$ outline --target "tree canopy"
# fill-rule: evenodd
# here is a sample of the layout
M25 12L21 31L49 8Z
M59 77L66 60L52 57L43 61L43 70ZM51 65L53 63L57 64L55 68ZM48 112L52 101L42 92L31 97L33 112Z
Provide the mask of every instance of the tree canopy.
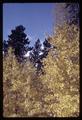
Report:
M80 43L79 42L79 35L80 31L79 24L79 8L78 4L74 3L57 3L58 15L57 17L58 21L55 27L54 34L50 36L44 40L43 45L38 37L33 47L29 47L30 42L25 33L24 34L25 29L26 28L21 25L17 26L14 30L11 30L11 34L8 37L8 41L4 40L3 45L4 54L3 57L3 116L6 117L78 117L80 112L79 108L80 100L79 101L80 95L80 77L79 72L80 74L79 57L79 51L80 53L79 47ZM26 60L24 60L24 55L29 51L30 51L30 53Z
M24 55L30 48L28 46L30 42L28 38L27 39L27 35L23 32L25 31L25 27L21 25L17 26L14 30L11 30L11 34L9 35L8 36L7 45L4 40L4 53L7 49L5 48L12 47L14 50L14 54L16 55L17 59L21 61L24 57Z

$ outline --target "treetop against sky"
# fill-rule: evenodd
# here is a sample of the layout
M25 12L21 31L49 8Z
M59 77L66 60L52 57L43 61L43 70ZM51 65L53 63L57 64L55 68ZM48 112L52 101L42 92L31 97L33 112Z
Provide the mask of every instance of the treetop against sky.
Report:
M10 35L11 29L14 29L16 25L17 26L21 24L21 25L24 25L22 26L26 27L26 31L25 31L31 41L32 46L33 45L35 41L39 38L43 41L44 41L44 39L46 35L46 34L50 34L51 36L53 29L53 22L54 18L53 17L53 13L54 3L4 3L3 6L3 39L6 39L7 40L9 33Z

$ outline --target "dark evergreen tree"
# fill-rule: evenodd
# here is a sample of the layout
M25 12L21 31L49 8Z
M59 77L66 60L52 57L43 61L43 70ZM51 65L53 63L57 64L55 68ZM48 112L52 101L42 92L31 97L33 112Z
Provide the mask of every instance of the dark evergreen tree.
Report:
M45 40L43 43L43 48L40 46L42 46L39 39L36 41L34 46L32 50L32 52L30 52L30 57L31 63L32 61L34 65L37 69L37 71L42 71L43 64L42 63L43 58L47 58L45 57L47 56L49 51L50 51L51 48L54 48L54 46L52 46L49 42L49 40L52 38L50 37L49 37L46 39Z
M8 51L8 43L5 39L3 42L3 51L5 55Z
M42 59L47 57L48 53L52 48L53 50L56 49L56 46L53 46L50 42L50 40L53 38L49 37L46 39L45 40L43 43L43 51L42 49L43 54L39 57Z
M9 35L8 36L8 47L12 46L11 47L13 48L14 52L14 53L19 61L23 60L24 56L25 53L26 55L26 53L30 48L28 46L30 42L28 38L27 39L27 35L23 32L25 31L25 27L24 27L21 25L18 26L14 29L16 30L11 30L11 34Z
M51 45L48 40L50 39L48 38L49 39L45 39L45 41L43 43L43 48L45 48L41 51L43 51L42 58L45 58L48 54L49 51L51 47Z
M41 44L39 38L35 43L35 44L31 52L30 53L30 57L31 63L32 61L34 65L37 69L38 72L41 68L42 66L41 57L40 59L41 48Z

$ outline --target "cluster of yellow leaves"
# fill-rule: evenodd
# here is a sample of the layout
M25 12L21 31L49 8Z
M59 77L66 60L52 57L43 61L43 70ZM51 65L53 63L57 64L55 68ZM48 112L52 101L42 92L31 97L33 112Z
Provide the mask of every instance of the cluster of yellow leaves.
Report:
M65 25L59 26L56 28L56 32L54 36L52 37L50 41L53 45L57 47L57 50L52 49L49 53L47 57L43 60L44 66L44 76L43 74L40 78L44 86L47 86L48 90L47 92L50 91L52 92L49 94L45 94L44 100L45 102L46 107L46 111L50 112L50 110L53 114L53 116L60 117L66 117L75 116L79 116L79 29L77 26L73 25L63 24ZM58 54L59 55L55 56L55 52L57 52L58 50Z
M34 78L35 74L36 73L34 68L32 64L28 61L25 63L20 63L22 64L18 63L18 62L14 54L13 55L13 51L12 48L9 48L8 53L7 55L3 57L3 92L4 96L3 103L3 108L4 112L3 115L7 117L12 116L10 117L15 116L19 117L22 116L28 116L28 114L31 109L31 107L33 108L34 101L32 102L33 95L31 93L31 85L30 85L33 78Z

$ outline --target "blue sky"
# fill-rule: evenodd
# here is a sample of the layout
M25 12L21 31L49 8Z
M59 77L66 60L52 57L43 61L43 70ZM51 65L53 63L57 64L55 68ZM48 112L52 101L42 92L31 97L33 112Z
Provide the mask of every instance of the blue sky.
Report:
M33 45L35 41L36 41L39 37L42 42L45 38L46 34L51 35L53 32L54 17L53 16L54 3L4 3L3 6L3 39L7 40L8 39L8 35L11 33L11 29L13 29L17 26L21 24L22 25L26 28L25 32L28 36L31 41L32 46Z

